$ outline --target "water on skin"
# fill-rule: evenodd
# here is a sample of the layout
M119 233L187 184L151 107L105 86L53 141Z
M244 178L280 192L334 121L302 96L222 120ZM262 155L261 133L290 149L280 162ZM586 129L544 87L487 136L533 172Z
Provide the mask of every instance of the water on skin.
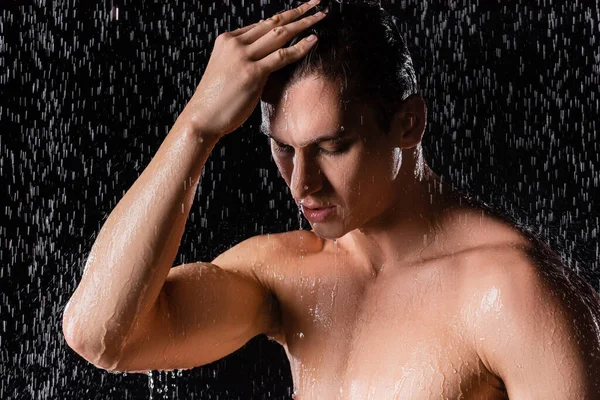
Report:
M22 93L2 97L0 109L2 172L8 179L5 212L23 219L27 225L13 240L4 229L0 279L9 278L22 258L32 261L22 269L30 281L13 294L1 293L0 349L5 352L8 332L14 324L24 352L1 355L9 364L0 367L0 375L10 377L15 386L0 385L0 398L17 398L21 387L34 399L54 398L65 377L90 383L87 370L64 370L70 353L63 351L57 314L76 284L70 277L80 275L101 218L92 214L98 207L106 214L131 183L126 174L144 165L153 156L152 139L169 128L167 121L180 111L200 78L204 60L199 55L206 51L219 32L267 17L270 11L249 2L226 6L210 2L193 5L178 1L163 5L156 14L100 2L85 12L67 2L39 1L29 6L8 6L0 11L0 35L3 39L0 69L0 85L17 85ZM575 272L590 272L589 281L598 287L598 218L592 211L598 207L593 192L598 187L598 92L600 82L597 67L599 18L592 2L545 2L500 5L490 14L484 2L452 2L440 9L430 2L411 0L401 3L407 17L417 16L400 28L417 54L414 65L429 103L430 130L425 138L433 168L459 187L471 188L481 200L493 201L518 214L521 222L534 225ZM208 221L205 216L214 187L226 184L210 165L190 220L200 232L182 257L195 261L200 260L203 240L217 233L215 220ZM44 305L33 318L23 313L25 292ZM110 147L116 136L129 136L133 151ZM120 52L115 46L120 36L131 42L132 57ZM512 150L519 161L507 171L503 149ZM26 372L41 365L48 370L44 381ZM71 249L58 246L61 235L79 243ZM508 83L502 76L513 67L521 78ZM23 141L26 153L13 149L10 137ZM153 388L178 381L174 375L155 383ZM486 300L489 312L496 311L492 293ZM500 31L489 27L502 20L510 21ZM290 229L294 229L294 205L290 205ZM238 193L242 208L250 193ZM29 227L41 236L25 238ZM513 182L503 180L504 175L519 175ZM40 282L56 282L57 290L47 287ZM115 386L114 390L124 396L124 388ZM24 190L14 184L22 179ZM130 105L141 102L140 111ZM106 155L116 158L105 163ZM123 123L115 128L113 120Z

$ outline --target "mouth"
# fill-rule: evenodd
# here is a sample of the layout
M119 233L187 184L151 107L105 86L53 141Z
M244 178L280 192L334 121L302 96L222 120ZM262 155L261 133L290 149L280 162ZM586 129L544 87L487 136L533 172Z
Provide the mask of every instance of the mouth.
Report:
M336 206L321 207L315 208L310 208L303 205L302 204L301 209L306 218L312 223L323 222L332 216L335 212Z
M318 210L322 210L335 207L336 206L332 206L314 207L309 207L302 205L301 204L302 209L307 210L313 211Z

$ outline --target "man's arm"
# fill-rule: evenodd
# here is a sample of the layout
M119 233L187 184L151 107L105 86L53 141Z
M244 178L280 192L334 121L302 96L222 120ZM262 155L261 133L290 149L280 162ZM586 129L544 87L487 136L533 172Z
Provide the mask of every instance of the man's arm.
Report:
M113 367L113 371L142 372L157 370L188 369L215 361L237 350L253 337L262 333L274 335L280 330L280 310L270 282L264 277L263 266L271 257L274 241L267 235L247 239L223 253L212 262L184 264L171 269L159 297L159 301L151 317L143 320L123 348L120 359Z
M480 306L477 312L475 337L481 359L488 369L502 379L510 399L600 399L600 296L588 285L568 269L561 269L556 262L534 262L524 251L512 249L491 260L498 272L483 286L488 288L482 294Z
M90 252L81 281L68 303L63 314L63 329L66 341L72 348L92 363L103 368L112 369L113 363L121 357L122 346L135 329L138 322L153 313L162 288L176 255L203 166L218 139L203 138L192 123L182 114L147 167L113 210L104 224Z
M281 48L294 37L325 17L314 15L295 21L317 3L311 2L277 15L265 21L219 35L204 74L195 92L148 166L116 206L104 224L88 258L81 282L66 306L63 316L63 330L67 344L96 366L112 370L128 366L146 369L199 365L237 346L252 335L270 329L272 316L258 317L271 309L269 295L248 272L252 267L250 261L237 271L227 271L207 262L182 266L171 270L203 167L212 149L220 138L236 130L251 114L258 102L267 79L271 73L305 56L315 42L302 40L290 47ZM224 258L219 261L224 268L231 264Z

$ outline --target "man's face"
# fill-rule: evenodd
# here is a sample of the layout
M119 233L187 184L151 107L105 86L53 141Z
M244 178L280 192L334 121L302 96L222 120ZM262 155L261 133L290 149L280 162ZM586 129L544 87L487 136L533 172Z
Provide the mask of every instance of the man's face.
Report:
M380 216L397 198L392 182L397 178L401 162L400 149L389 144L392 139L378 128L372 112L367 106L356 103L349 103L345 106L340 97L337 85L318 76L311 76L302 79L285 90L276 104L263 104L263 123L271 137L270 143L274 159L296 202L302 206L305 215L318 235L330 239L338 238ZM331 207L331 209L315 213L307 209Z

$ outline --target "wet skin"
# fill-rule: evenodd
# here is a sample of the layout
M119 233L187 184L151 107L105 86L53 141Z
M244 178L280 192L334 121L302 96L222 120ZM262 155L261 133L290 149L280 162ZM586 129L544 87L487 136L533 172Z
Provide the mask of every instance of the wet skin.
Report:
M286 349L291 365L298 398L371 398L375 399L408 398L458 398L461 393L466 398L505 398L501 381L487 370L478 357L473 327L474 320L468 305L478 302L490 288L477 288L476 284L483 276L476 263L487 253L494 252L493 243L487 250L475 250L476 244L447 243L448 235L440 239L454 249L454 253L441 255L439 245L435 244L418 259L400 261L402 265L390 265L378 274L356 273L361 269L353 255L353 247L345 247L343 239L334 244L311 233L295 232L273 240L282 248L273 254L285 254L285 258L267 264L280 266L277 273L265 274L265 284L272 288L281 306L282 318L281 330L273 336ZM305 243L306 255L302 259L295 243Z
M270 71L281 68L282 62L307 53L308 41L286 52L273 53L289 39L274 24L284 23L299 10L220 36L200 85L148 167L109 216L92 250L80 285L65 308L62 326L68 345L93 364L113 372L182 369L204 365L230 354L256 335L266 333L284 345L291 363L298 399L473 398L600 398L600 386L593 386L600 374L600 301L593 289L562 270L555 256L509 226L467 205L424 164L422 181L415 176L419 144L425 130L426 112L424 100L417 95L404 100L386 133L379 131L371 109L359 102L339 98L337 85L313 75L303 78L262 104L264 131L270 135L274 159L295 200L304 207L335 206L335 211L326 220L312 223L312 230L247 238L211 262L190 263L171 268L202 169L217 140L234 130L252 113L260 94L260 84ZM291 37L320 18L315 16L286 27ZM343 137L316 142L320 138L343 131Z
M410 153L421 140L425 126L425 105L419 97L407 100L395 117L388 135L378 130L371 109L359 103L341 101L334 85L314 75L287 87L277 103L263 104L263 130L270 135L273 157L296 202L316 207L335 206L335 213L325 221L311 224L313 229L250 239L214 260L214 264L227 269L250 269L258 281L273 295L273 306L280 318L268 334L284 346L292 367L297 399L398 399L465 398L469 399L542 398L551 393L560 397L562 392L553 388L559 378L574 373L568 393L583 396L593 392L585 373L600 369L598 350L600 311L598 294L572 276L569 282L555 253L540 253L542 244L466 201L444 184L425 164L425 180L415 179L416 158ZM338 140L315 141L339 131L342 126L345 134ZM587 347L588 359L577 354L581 349L573 345L573 337ZM579 318L580 326L587 326L587 333L573 333L573 322ZM554 349L539 348L539 343L553 343ZM402 160L398 160L398 149L402 149ZM565 297L556 301L557 292Z
M237 350L261 332L282 343L290 360L297 399L496 399L600 398L600 295L562 265L558 256L541 243L450 190L425 164L422 181L414 176L417 159L412 151L421 140L425 126L425 104L419 96L407 99L393 119L389 134L378 131L371 110L360 103L342 105L335 87L321 79L302 79L283 93L281 104L263 105L264 130L278 141L270 139L276 163L295 200L304 207L334 206L336 211L324 221L312 223L312 230L253 237L232 247L211 262L188 263L171 269L155 304L122 344L108 349L105 363L93 351L80 348L80 354L113 371L139 371L191 368L213 362ZM343 125L347 137L316 143L316 139L339 131ZM122 276L128 277L132 268L129 264Z
M584 327L586 310L581 300L585 298L597 307L591 311L599 318L598 295L586 284L569 284L560 267L547 260L536 267L534 254L542 254L539 243L497 218L477 209L457 206L448 208L433 240L416 254L376 272L367 272L361 259L356 257L357 249L342 238L335 242L321 238L311 231L298 231L253 238L221 255L215 262L235 269L240 259L252 260L252 270L258 279L273 295L280 316L279 324L267 335L283 345L290 361L297 399L493 399L538 398L538 388L554 386L548 379L592 370L593 356L579 356L570 339L579 338L569 327L572 320ZM557 306L550 306L552 293L560 293L571 299ZM536 344L545 341L555 345L542 352ZM558 311L569 317L563 321L552 314ZM537 333L541 325L548 336ZM503 376L508 380L508 391ZM244 254L251 249L254 254Z

